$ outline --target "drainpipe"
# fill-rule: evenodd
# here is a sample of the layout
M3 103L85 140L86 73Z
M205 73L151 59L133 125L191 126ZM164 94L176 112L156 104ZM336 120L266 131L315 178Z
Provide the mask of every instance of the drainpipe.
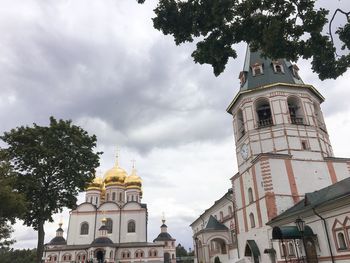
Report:
M327 238L329 249L331 257L332 263L335 263L334 258L332 250L329 236L326 221L321 215L316 212L315 208L312 208L313 211L315 215L319 217L323 222Z
M93 240L95 240L96 236L96 227L97 219L97 215L98 211L96 206L95 209L95 214L94 227Z

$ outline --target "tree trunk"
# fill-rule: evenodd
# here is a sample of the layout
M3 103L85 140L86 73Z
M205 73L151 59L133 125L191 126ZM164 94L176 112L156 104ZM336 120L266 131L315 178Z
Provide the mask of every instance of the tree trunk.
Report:
M45 234L44 229L44 221L39 220L38 232L38 236L37 251L37 263L41 263L42 261L43 252L44 248L44 238Z

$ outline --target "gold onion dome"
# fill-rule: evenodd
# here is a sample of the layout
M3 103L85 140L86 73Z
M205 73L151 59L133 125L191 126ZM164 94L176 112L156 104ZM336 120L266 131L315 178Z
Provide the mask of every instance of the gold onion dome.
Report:
M95 177L92 182L88 185L87 190L101 190L103 186L103 179L100 177Z
M116 162L115 166L106 172L104 178L104 182L106 186L115 185L123 185L126 177L127 177L127 174L125 170L119 167L118 162Z
M136 170L137 169L133 168L131 175L126 178L125 183L126 187L129 188L138 188L140 189L142 185L142 181L140 177L136 174Z

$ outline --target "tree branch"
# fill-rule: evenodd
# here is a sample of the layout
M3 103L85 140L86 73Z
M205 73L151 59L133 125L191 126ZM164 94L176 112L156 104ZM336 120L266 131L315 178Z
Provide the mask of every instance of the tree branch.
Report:
M332 31L332 24L336 15L338 12L344 14L347 18L348 20L349 18L350 12L346 12L338 8L339 9L336 9L330 21L329 26L329 33L331 40L332 45L335 46L334 43ZM336 51L335 53L337 57L340 57L337 53Z

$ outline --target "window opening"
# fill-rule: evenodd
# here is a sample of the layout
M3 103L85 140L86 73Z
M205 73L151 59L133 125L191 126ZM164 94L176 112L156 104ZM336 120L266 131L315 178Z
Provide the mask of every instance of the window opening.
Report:
M265 99L258 101L256 108L256 111L258 119L258 127L260 128L269 126L273 125L272 116L269 102Z

